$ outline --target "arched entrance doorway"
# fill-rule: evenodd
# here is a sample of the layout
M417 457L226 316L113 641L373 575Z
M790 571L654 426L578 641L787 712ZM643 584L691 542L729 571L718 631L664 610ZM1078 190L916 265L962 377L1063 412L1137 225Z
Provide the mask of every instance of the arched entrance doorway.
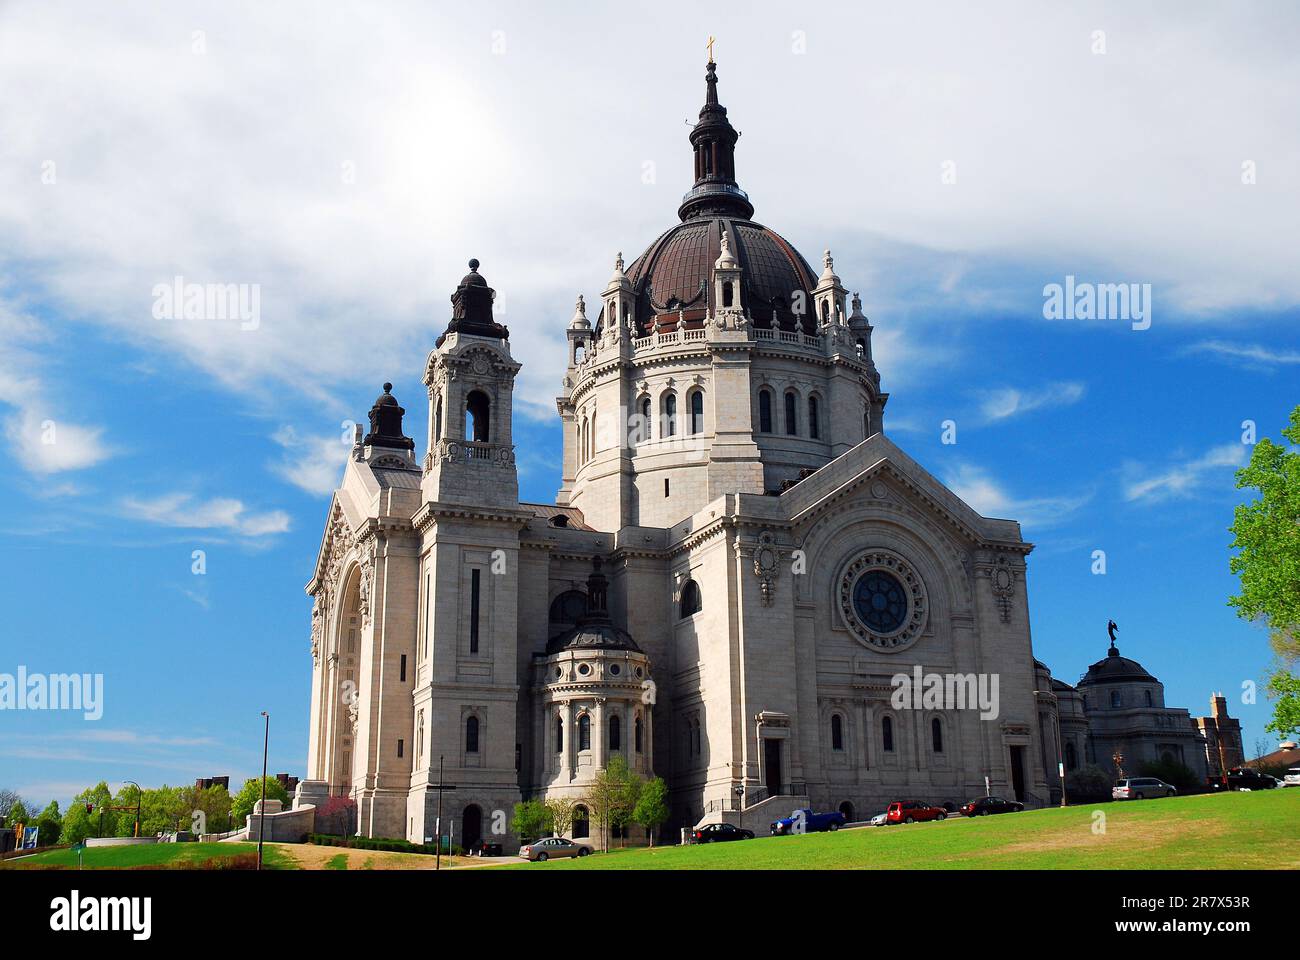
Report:
M462 817L462 846L467 852L476 847L482 840L482 818L481 809L476 805L471 804L464 809Z
M844 816L846 823L851 823L855 822L854 812L854 807L852 803L848 801L843 801L839 807L839 812Z

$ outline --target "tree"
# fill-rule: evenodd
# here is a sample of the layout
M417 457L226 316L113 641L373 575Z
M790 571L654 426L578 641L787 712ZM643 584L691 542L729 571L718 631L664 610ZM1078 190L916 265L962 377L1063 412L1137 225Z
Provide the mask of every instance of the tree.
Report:
M550 828L554 836L562 836L570 832L573 825L574 815L574 802L564 798L553 798L546 801L544 805L550 820Z
M1189 793L1198 792L1204 788L1201 781L1189 767L1175 760L1146 761L1140 765L1141 776L1157 778L1173 786L1181 793Z
M530 800L514 804L512 825L521 842L538 838L547 834L552 828L552 820L550 812L545 804L537 800Z
M112 794L105 782L101 781L96 786L83 791L74 797L63 818L60 843L75 844L87 838L100 836L101 822L104 836L117 836L117 813L108 808L113 804ZM89 803L93 809L88 812L85 807Z
M62 818L57 801L51 801L49 805L37 816L31 825L38 827L38 846L42 847L55 845L59 842L62 825Z
M231 811L233 799L225 786L217 784L202 790L191 788L193 792L193 809L190 814L191 824L193 820L193 810L203 811L207 833L223 833L231 830Z
M1281 432L1292 446L1283 446L1263 437L1255 445L1249 464L1236 472L1236 488L1258 490L1258 499L1237 506L1230 532L1235 536L1231 546L1239 552L1230 559L1230 570L1240 578L1240 592L1227 601L1243 619L1264 622L1268 627L1276 662L1267 687L1276 702L1273 719L1265 728L1284 736L1300 732L1300 682L1295 675L1295 666L1300 657L1300 449L1300 404L1291 413L1288 427Z
M249 778L232 801L230 814L233 822L242 827L247 821L247 817L253 813L255 806L262 798L262 778ZM278 780L268 776L266 780L266 800L276 799L287 805L290 800L288 793Z
M631 772L622 756L614 756L594 778L587 796L593 820L600 826L602 850L608 851L608 831L611 826L621 827L628 822L640 791L641 779Z
M20 798L15 797L9 808L5 821L5 825L9 827L15 827L20 824L29 825L31 820L32 816L25 804Z
M7 823L9 814L14 805L22 802L20 796L14 791L4 788L0 788L0 825Z
M669 812L667 783L660 777L655 777L644 784L632 813L632 820L645 828L652 847L654 840L654 833L668 818Z

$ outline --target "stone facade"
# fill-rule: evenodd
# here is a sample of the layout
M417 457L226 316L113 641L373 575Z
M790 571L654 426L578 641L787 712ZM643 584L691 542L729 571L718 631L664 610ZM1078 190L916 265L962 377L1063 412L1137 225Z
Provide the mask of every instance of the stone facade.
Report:
M564 429L561 487L554 506L519 501L512 416L516 361L476 260L453 296L453 318L424 365L431 423L422 461L401 429L401 409L386 388L371 413L371 432L358 440L332 501L312 582L313 686L308 780L313 794L355 797L360 834L424 840L434 834L438 795L454 841L514 841L504 833L512 805L523 798L582 800L593 776L617 753L642 775L665 777L671 794L670 830L724 817L759 826L804 804L864 819L900 797L957 804L991 789L1037 806L1052 802L1057 722L1077 752L1087 750L1080 698L1034 659L1030 637L1025 542L1016 521L981 517L889 439L868 320L824 253L820 275L774 231L752 221L753 207L735 181L734 134L717 99L715 67L709 64L707 101L691 137L698 175L674 225L629 266L618 256L594 323L581 296L567 332L569 359L556 405ZM950 695L899 700L897 676L997 684L992 704Z

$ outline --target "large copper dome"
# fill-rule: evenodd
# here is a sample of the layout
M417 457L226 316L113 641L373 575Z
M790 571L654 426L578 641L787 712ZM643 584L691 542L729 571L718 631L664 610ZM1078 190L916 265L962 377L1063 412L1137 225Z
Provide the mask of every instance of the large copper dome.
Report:
M711 278L713 265L720 255L722 231L729 233L731 250L742 267L742 306L756 324L767 327L774 319L782 329L815 333L811 292L818 280L808 263L781 235L754 221L715 216L691 218L665 231L626 271L636 297L636 317L657 318L664 329L674 329L680 314L688 329L701 326L705 313L717 310ZM650 333L652 320L642 323L642 334ZM800 318L793 312L796 305L803 310Z
M695 180L677 210L682 222L667 230L635 260L625 274L632 285L639 332L645 336L656 328L673 331L681 320L687 329L700 327L707 313L717 310L711 281L713 265L720 255L723 231L729 233L731 250L741 266L741 304L750 319L760 327L775 325L788 331L815 332L811 292L818 278L804 258L780 235L752 219L754 206L736 181L734 149L738 136L718 99L716 66L710 59L706 72L706 101L691 132ZM603 326L603 312L597 326Z

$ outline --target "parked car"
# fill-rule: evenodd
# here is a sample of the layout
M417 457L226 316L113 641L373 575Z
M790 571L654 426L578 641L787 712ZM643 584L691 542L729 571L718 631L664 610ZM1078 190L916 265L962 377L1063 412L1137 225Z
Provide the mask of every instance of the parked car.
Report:
M907 801L896 801L890 804L886 813L887 820L890 825L946 819L947 811L941 806L933 806L919 801L909 800Z
M1274 778L1248 767L1231 768L1224 777L1207 777L1207 786L1213 790L1251 790L1272 789L1277 787L1278 781Z
M1023 811L1025 805L1018 801L1010 801L999 797L990 796L973 799L959 808L959 812L965 816L970 817Z
M1156 778L1125 778L1117 781L1112 790L1112 800L1141 799L1174 796L1177 792L1176 788Z
M591 847L560 837L552 837L539 840L521 847L518 855L530 861L546 861L551 858L582 857L589 855L592 851Z
M888 824L888 816L887 812L882 812L871 817L868 822L868 825L874 827L884 826Z
M845 824L846 820L843 814L838 811L827 813L816 813L809 808L794 810L790 816L770 824L770 833L774 836L827 831L835 831Z
M1283 778L1283 787L1300 787L1300 767L1294 767L1287 770Z
M691 843L704 843L754 839L755 834L750 830L739 828L729 823L718 823L706 825L692 831L690 839Z

